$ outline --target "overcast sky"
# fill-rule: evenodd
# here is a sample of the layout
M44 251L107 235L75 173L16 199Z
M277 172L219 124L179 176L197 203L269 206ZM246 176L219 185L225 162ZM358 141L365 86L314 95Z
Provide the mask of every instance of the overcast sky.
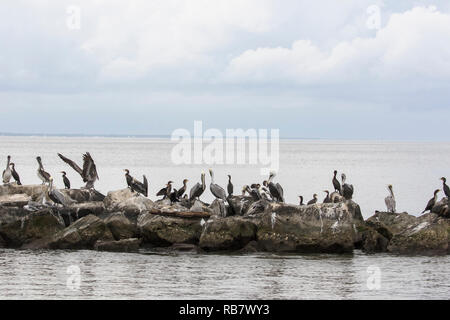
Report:
M321 0L315 1L283 0L222 0L64 1L1 0L0 17L0 132L19 133L140 134L170 134L176 128L193 129L193 120L203 120L203 128L279 128L281 137L412 140L449 140L450 114L450 0L436 1ZM79 29L77 22L77 8L81 9Z

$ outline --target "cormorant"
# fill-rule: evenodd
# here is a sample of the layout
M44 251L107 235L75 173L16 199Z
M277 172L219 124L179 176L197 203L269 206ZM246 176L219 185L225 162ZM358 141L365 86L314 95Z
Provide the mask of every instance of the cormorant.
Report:
M187 189L187 182L189 181L188 179L184 179L183 182L183 186L179 189L178 190L176 194L177 199L178 198L182 198L183 195Z
M449 197L450 199L450 189L448 185L446 183L446 179L447 178L443 177L441 179L443 182L443 189L444 193L448 199Z
M190 201L194 200L196 197L199 201L199 198L203 193L206 188L205 177L205 173L201 173L201 183L198 183L191 188L189 196Z
M331 201L330 194L328 190L324 190L325 194L326 192L326 197L324 198L323 203L331 203Z
M65 171L61 171L60 173L62 173L63 182L65 186L65 189L70 189L70 180L67 178L66 173Z
M36 158L39 166L37 171L37 175L42 182L42 184L49 183L50 181L51 175L47 172L44 169L43 164L42 166L42 161L40 156L39 156Z
M2 179L3 177L3 182L4 184L8 184L9 183L12 176L12 172L10 166L10 161L11 157L9 154L7 157L7 161L6 168L3 172Z
M335 191L339 192L339 194L342 194L341 187L341 185L338 180L336 176L337 174L337 170L334 170L334 175L332 181L334 188Z
M220 186L214 182L214 174L211 168L209 171L211 177L210 190L211 192L216 198L221 199L224 201L226 201L226 193L224 189Z
M353 191L354 191L353 186L346 183L346 176L343 172L341 175L342 185L342 194L346 200L352 199Z
M300 195L299 198L300 199L299 206L304 206L303 200L304 202L303 196Z
M388 185L388 190L390 194L385 198L385 202L388 212L395 213L396 211L396 203L393 191L393 188L391 184Z
M309 201L308 201L307 205L311 205L317 203L318 198L317 194L314 194L313 197L313 199Z
M163 196L163 199L165 199L170 196L172 189L172 185L173 181L168 181L165 188L160 189L156 195L157 196Z
M440 190L438 189L437 188L434 192L434 197L429 200L425 209L422 213L422 215L425 211L429 210L431 213L432 208L433 208L437 201L437 195Z
M148 183L147 179L145 175L143 175L143 182L141 182L136 179L129 174L129 170L124 168L126 180L128 187L130 187L131 191L139 193L145 196L146 198L148 195Z
M15 169L15 163L10 163L10 164L12 175L17 184L18 185L22 185L20 179L19 175Z
M62 160L68 164L78 173L79 173L83 180L86 184L85 189L93 189L95 181L99 179L95 164L89 152L86 152L83 156L83 170L73 161L63 156L62 154L58 153L58 155Z
M228 175L229 180L228 181L227 189L228 193L228 196L232 196L233 194L233 185L231 181L231 175Z

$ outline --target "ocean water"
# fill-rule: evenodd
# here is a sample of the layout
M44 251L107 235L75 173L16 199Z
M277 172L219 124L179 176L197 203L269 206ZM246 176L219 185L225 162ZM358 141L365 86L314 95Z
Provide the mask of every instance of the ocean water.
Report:
M381 298L448 299L450 295L450 257L398 257L386 254L366 255L357 251L352 255L281 255L265 254L243 255L165 254L146 251L135 253L110 253L90 251L35 251L0 249L0 298L50 299L54 298L193 299L207 298L228 299L364 299ZM414 215L420 214L436 188L441 188L440 176L450 176L450 143L435 143L348 141L280 140L280 167L275 180L283 186L287 203L298 203L298 194L309 200L315 192L323 199L325 189L332 190L331 180L333 169L346 173L348 182L355 186L354 200L360 204L364 218L368 218L377 210L385 210L384 199L387 194L386 184L393 184L397 202L397 211L405 211ZM150 186L150 199L156 199L155 194L169 180L175 181L175 188L181 186L182 179L189 178L188 189L200 180L200 173L210 167L214 169L217 183L226 186L228 173L232 175L236 193L246 184L261 182L268 177L260 175L261 165L174 165L170 154L175 144L166 139L84 137L0 137L0 158L6 165L6 156L10 154L24 184L41 183L36 175L37 165L35 157L41 155L46 170L54 176L58 188L64 186L59 171L66 170L74 188L84 185L79 175L57 157L58 152L81 164L81 154L88 150L95 160L100 178L95 187L103 193L126 187L123 169L128 168L133 176L141 179L143 173L147 176ZM73 264L80 268L81 284L79 289L71 290L66 284L68 277L67 268ZM372 270L379 270L379 287L371 289L369 283ZM211 201L212 197L208 189L201 199Z

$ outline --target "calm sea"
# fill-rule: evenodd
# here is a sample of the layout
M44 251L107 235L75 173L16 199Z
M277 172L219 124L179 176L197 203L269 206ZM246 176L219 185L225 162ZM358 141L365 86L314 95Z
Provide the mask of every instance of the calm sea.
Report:
M21 251L0 249L0 298L7 298L179 298L251 298L255 299L340 298L346 299L381 298L428 298L447 299L450 295L450 257L398 257L387 255L365 255L357 252L349 256L324 255L292 256L264 254L239 256L227 255L159 254L148 252L129 254L107 253L88 251ZM315 192L323 199L325 189L332 189L331 178L334 169L346 174L348 182L355 186L354 200L360 204L364 217L369 217L377 210L385 210L384 199L387 194L386 184L393 184L397 202L397 210L416 215L420 213L436 188L441 188L440 176L450 176L450 143L425 143L399 142L280 140L279 172L275 180L283 186L287 202L297 203L299 194L309 200ZM24 184L40 183L36 175L36 156L41 155L46 170L54 176L58 188L63 186L59 171L66 170L74 188L82 185L81 177L56 156L59 152L81 164L81 154L88 150L96 162L100 179L96 184L98 191L105 192L126 187L123 169L130 169L132 175L140 179L145 173L150 183L150 199L169 180L175 181L176 188L185 177L190 180L188 188L200 180L200 173L209 169L210 165L174 165L170 155L175 144L166 139L129 138L19 137L0 137L0 158L6 165L6 156L10 154ZM260 175L260 165L213 165L217 183L226 186L227 175L231 173L237 194L242 185L261 181L268 178ZM69 265L78 265L81 270L81 285L79 290L71 290L66 287L67 269ZM380 289L370 290L367 285L368 267L379 268L381 276ZM212 199L208 190L203 197L207 202Z

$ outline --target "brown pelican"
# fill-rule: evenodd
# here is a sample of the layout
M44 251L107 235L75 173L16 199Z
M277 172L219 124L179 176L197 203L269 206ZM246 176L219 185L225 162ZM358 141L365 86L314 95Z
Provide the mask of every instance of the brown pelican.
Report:
M450 196L450 189L448 185L446 183L446 179L447 178L443 177L441 179L443 182L443 189L444 193L448 199Z
M187 182L189 181L188 179L184 179L183 182L183 186L179 189L178 190L176 194L176 198L182 198L183 195L187 189Z
M300 203L299 201L299 206L304 206L303 200L304 202L303 196L300 195L299 197L300 201L299 199Z
M12 176L16 182L17 184L18 185L22 185L20 179L19 175L15 169L15 163L10 163L11 170L12 174Z
M56 204L60 204L64 206L66 206L66 203L64 195L58 190L54 188L53 183L53 179L51 176L49 179L49 186L48 191L47 193L49 198Z
M220 186L214 182L214 174L212 169L209 169L209 172L211 177L210 190L213 195L218 199L223 199L221 200L226 201L226 193L224 189Z
M228 181L227 189L228 193L228 196L232 196L233 194L233 185L231 181L231 175L228 175L229 180Z
M337 173L337 170L334 170L334 175L332 181L334 188L335 191L339 192L339 194L342 194L341 187L341 185L336 177Z
M247 186L246 185L246 190L250 195L253 199L254 201L258 201L262 199L261 195L258 189L254 188L252 189Z
M70 180L67 178L66 173L65 171L61 171L60 173L62 173L63 182L65 186L65 189L70 189Z
M51 175L47 172L44 169L43 164L42 166L42 161L40 156L39 156L36 158L39 166L37 172L38 177L42 180L42 184L49 183L50 181Z
M5 184L9 184L10 180L12 176L12 172L10 166L10 161L11 157L9 154L7 157L7 161L6 168L3 172L2 179L3 177L3 183Z
M156 195L157 196L163 196L163 200L164 199L170 196L172 189L172 185L173 181L168 181L165 188L160 189Z
M273 172L271 172L269 176L269 177L268 181L264 181L264 186L268 187L269 191L271 195L274 200L280 202L284 202L283 193L283 189L279 183L275 184L272 181L276 174Z
M346 176L343 172L341 175L342 185L342 194L344 198L348 200L351 199L352 199L353 191L354 191L353 186L346 183Z
M314 194L313 197L313 199L309 201L308 201L307 205L311 205L317 203L318 198L317 194Z
M198 183L191 188L189 196L190 200L191 201L196 199L200 200L199 198L203 193L206 188L205 177L205 173L201 173L201 183Z
M385 198L385 202L388 212L395 213L396 209L396 203L393 191L393 188L391 184L389 184L388 187L389 195Z
M245 195L247 191L248 185L244 185L241 192L241 196L245 196Z
M425 209L422 213L422 215L425 211L429 210L431 213L432 208L433 208L437 201L437 195L440 190L438 189L437 188L434 192L434 197L429 200Z
M331 201L330 194L328 190L324 190L325 194L326 192L326 197L324 198L323 203L331 203Z
M145 196L146 198L148 195L148 183L147 179L145 175L143 175L143 182L141 182L136 179L129 174L129 170L124 168L126 180L128 186L132 190L130 191L139 193Z
M83 156L83 170L73 161L69 159L58 153L58 155L62 160L68 164L78 173L79 173L83 180L86 184L85 189L93 189L95 181L99 179L95 164L89 152L86 152Z

